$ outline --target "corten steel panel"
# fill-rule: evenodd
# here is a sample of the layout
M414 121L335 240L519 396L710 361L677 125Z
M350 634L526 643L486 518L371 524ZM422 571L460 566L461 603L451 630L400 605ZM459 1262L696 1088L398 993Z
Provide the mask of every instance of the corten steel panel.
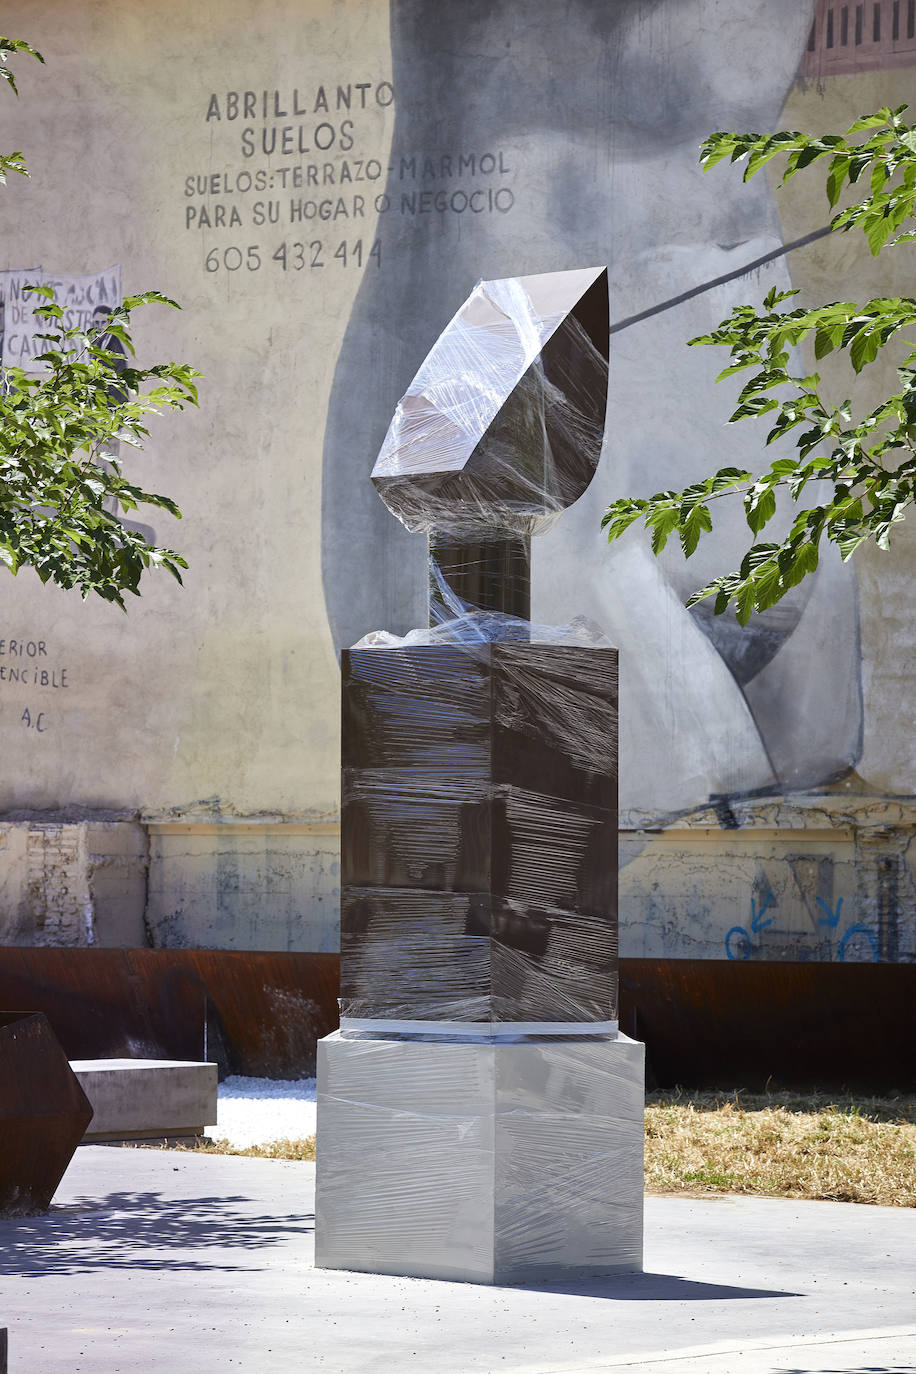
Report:
M718 1087L762 1090L765 1086L874 1093L916 1091L916 964L863 964L672 959L622 959L620 969L622 1030L646 1042L650 1077L660 1086Z
M44 1014L29 1012L0 1012L0 1213L25 1213L49 1207L53 1196L94 1112Z
M762 1087L770 1077L774 1085L916 1091L916 965L621 958L620 963L620 1028L645 1042L652 1070L659 1085ZM151 1021L139 1003L145 997L154 1007L171 972L181 969L209 999L211 1022L218 1016L223 1069L249 1074L296 1077L315 1073L315 1039L336 1029L338 956L289 953L250 954L238 952L0 948L0 1005L34 1005L46 1013L69 1059L128 1055ZM204 1058L199 1011L193 1047L174 1055L167 1045L153 1051L158 1057ZM417 889L410 894L422 912L426 894ZM424 976L420 966L413 971L420 987Z
M208 950L92 949L0 948L0 1005L34 1005L46 1013L69 1058L147 1057L186 1060L217 1060L223 1072L291 1078L315 1073L316 1040L337 1027L338 960L336 955Z
M616 651L611 648L515 643L353 650L343 653L342 934L341 1012L344 1016L439 1021L597 1022L617 1019Z

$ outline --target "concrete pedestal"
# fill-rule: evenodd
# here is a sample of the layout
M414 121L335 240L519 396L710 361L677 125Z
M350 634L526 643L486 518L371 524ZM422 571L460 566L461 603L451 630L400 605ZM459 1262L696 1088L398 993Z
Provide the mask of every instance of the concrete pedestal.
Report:
M502 1043L342 1037L339 1032L319 1041L316 1262L319 1267L500 1284L642 1270L644 1046L625 1037Z
M152 1139L200 1136L206 1127L217 1120L218 1067L215 1063L138 1059L71 1060L71 1067L93 1108L93 1120L83 1139L84 1143L126 1139Z

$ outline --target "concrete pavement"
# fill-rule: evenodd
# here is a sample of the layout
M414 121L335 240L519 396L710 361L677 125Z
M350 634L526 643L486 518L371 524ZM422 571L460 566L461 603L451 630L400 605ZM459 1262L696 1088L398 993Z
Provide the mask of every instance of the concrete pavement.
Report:
M315 1270L313 1266L314 1165L168 1151L79 1148L48 1216L0 1223L0 1325L9 1327L9 1374L156 1374L187 1369L199 1374L302 1374L597 1374L625 1369L673 1374L916 1374L916 1213L908 1210L771 1199L650 1197L646 1203L646 1274L539 1288L491 1288Z

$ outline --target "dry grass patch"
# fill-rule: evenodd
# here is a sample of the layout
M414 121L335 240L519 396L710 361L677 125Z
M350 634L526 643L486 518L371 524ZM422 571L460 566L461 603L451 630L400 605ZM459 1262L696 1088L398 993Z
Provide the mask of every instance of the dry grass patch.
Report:
M735 1193L916 1207L916 1097L864 1098L842 1102L823 1094L689 1093L681 1090L649 1094L646 1106L646 1189L655 1193ZM218 1140L190 1147L204 1152L282 1160L315 1161L315 1137L294 1140L286 1139L243 1148Z
M916 1207L916 1097L860 1099L843 1103L822 1095L684 1093L651 1093L646 1108L646 1188L653 1192L737 1193Z
M298 1139L279 1139L262 1144L245 1147L232 1146L227 1140L210 1140L205 1143L190 1147L198 1152L273 1159L314 1162L316 1157L316 1142L314 1136Z

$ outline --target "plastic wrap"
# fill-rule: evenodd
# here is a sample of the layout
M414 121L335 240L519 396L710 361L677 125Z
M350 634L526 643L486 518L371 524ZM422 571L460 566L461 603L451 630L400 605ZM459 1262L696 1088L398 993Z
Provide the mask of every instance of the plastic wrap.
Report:
M316 1207L316 1263L321 1266L487 1283L517 1283L642 1269L643 1108L644 1048L626 1038L507 1044L436 1043L404 1039L351 1040L337 1034L320 1042L318 1062L318 1181Z
M341 1025L346 1029L393 1027L416 1033L428 1022L457 1033L474 1026L519 1033L567 1032L583 1026L613 1032L617 1016L616 809L616 652L583 622L563 630L530 625L530 538L584 491L599 461L606 404L609 313L606 268L595 268L480 283L434 345L397 408L371 476L382 497L407 528L429 533L430 629L396 643L381 633L343 656L342 941Z
M617 652L584 620L562 629L530 625L530 537L583 492L599 460L607 387L608 301L605 269L480 284L436 343L395 414L372 477L385 502L405 525L429 533L430 627L399 638L377 631L343 655L341 1032L320 1042L316 1262L324 1266L492 1283L640 1269L642 1255L643 1047L617 1035Z
M617 1018L616 807L617 651L577 641L588 629L534 630L537 639L449 640L454 633L521 633L528 628L497 617L467 617L462 623L423 632L430 642L351 650L343 655L343 720L341 1010L343 1028L390 1023L395 1030L426 1022L526 1029L526 1033L615 1028Z
M582 494L594 474L600 454L607 397L608 301L605 267L480 283L442 333L399 403L372 472L372 480L391 511L411 530L451 536L457 544L511 533L524 538L541 529Z

